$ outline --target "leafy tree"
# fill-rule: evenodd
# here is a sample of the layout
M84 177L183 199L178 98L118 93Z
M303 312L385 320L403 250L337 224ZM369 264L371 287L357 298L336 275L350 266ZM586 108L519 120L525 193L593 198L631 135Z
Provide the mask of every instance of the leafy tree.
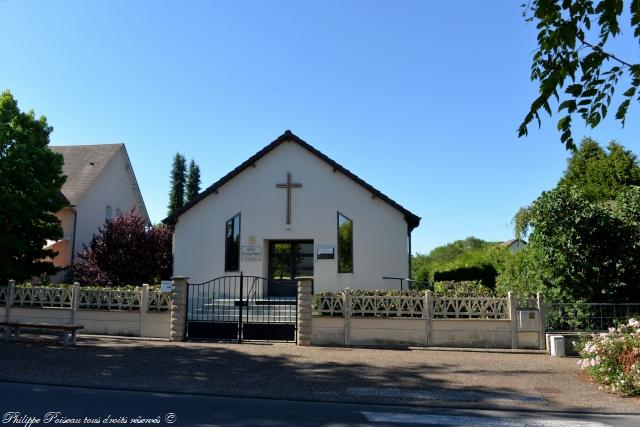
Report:
M43 249L47 240L56 240L62 237L62 229L58 220L54 213L61 209L68 203L60 191L66 178L62 173L63 156L48 150L49 138L52 128L48 125L45 117L36 118L34 112L23 113L19 110L17 102L9 91L3 91L0 95L0 189L0 256L0 284L5 284L8 279L22 280L35 276L54 273L55 269L51 263L44 260L56 256L55 251Z
M503 271L496 277L496 293L499 295L506 295L508 291L512 291L517 295L524 297L533 297L539 292L544 292L547 298L554 300L559 300L558 295L551 292L557 288L551 286L553 279L545 265L541 256L542 254L540 250L530 242L525 248L515 253L505 265Z
M200 176L200 169L198 165L191 159L189 166L186 183L185 203L189 202L197 196L200 190L200 185L201 181Z
M631 187L621 190L614 200L596 203L574 187L561 186L554 190L543 193L530 208L530 222L533 228L527 249L516 257L517 264L504 270L513 279L516 273L526 275L527 279L515 280L516 287L523 289L528 284L530 293L544 288L555 300L583 300L599 302L636 301L640 299L640 265L636 262L640 257L640 187ZM507 277L497 279L500 286L509 286Z
M638 89L640 85L640 64L618 56L610 50L610 40L622 34L620 20L626 4L630 14L630 23L634 39L640 38L640 2L636 0L601 0L596 3L592 0L532 0L526 5L523 13L527 21L536 23L538 47L533 56L531 68L531 80L539 82L539 95L533 102L518 130L519 137L527 136L529 123L536 120L539 126L541 109L552 115L550 103L552 96L559 102L557 110L561 116L557 124L563 142L567 149L575 150L576 146L571 131L573 119L578 116L589 126L594 128L606 117L616 88L621 84L625 84L621 102L617 107L615 118L624 125L631 100L640 100ZM638 46L638 40L633 40L634 45Z
M169 197L168 214L169 216L182 207L184 204L185 197L186 161L185 157L179 153L175 153L171 175L171 188Z
M578 150L574 152L568 160L567 168L556 186L556 190L562 188L571 188L582 193L584 197L593 202L604 202L612 200L622 191L630 186L640 185L640 165L635 154L614 141L610 142L608 146L608 152L592 139L584 138ZM514 218L514 228L516 236L525 237L531 225L531 213L529 207L524 207L517 212Z
M579 148L570 158L566 170L557 187L575 187L585 195L591 201L601 201L614 199L623 189L631 185L640 185L640 167L637 161L637 157L633 153L614 141L610 142L608 146L608 153L594 140L585 137Z
M144 219L133 212L123 215L107 221L92 240L89 246L84 248L79 254L79 260L74 262L71 267L71 273L74 278L84 284L115 285L139 285L143 283L155 283L171 275L172 265L172 232L165 226L148 227Z

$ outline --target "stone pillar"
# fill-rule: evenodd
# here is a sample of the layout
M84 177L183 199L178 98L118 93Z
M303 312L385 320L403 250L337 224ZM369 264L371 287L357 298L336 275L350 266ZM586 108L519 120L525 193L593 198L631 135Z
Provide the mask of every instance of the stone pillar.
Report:
M8 286L6 292L7 292L5 296L6 300L5 305L5 322L10 322L10 314L13 303L15 292L15 280L8 280Z
M186 332L187 301L188 285L187 281L189 277L181 276L172 276L173 286L171 300L171 310L170 333L170 341L184 341Z
M425 307L424 307L426 314L426 346L432 346L432 322L434 314L434 305L433 294L431 290L425 290Z
M146 314L148 310L149 302L149 284L143 284L140 293L139 329L139 336L143 338L146 334L145 321Z
M72 325L76 324L77 315L77 311L79 306L80 294L80 283L74 281L72 290L71 309L70 321Z
M539 350L546 350L546 321L545 302L543 293L537 293L537 303L539 319Z
M312 320L312 295L313 277L297 277L298 296L297 319L297 331L298 335L297 340L297 345L304 346L311 346Z
M517 316L517 301L515 296L512 292L508 292L508 307L510 316L511 326L511 349L518 349L518 339Z
M349 347L350 343L351 322L352 308L352 302L350 288L346 287L343 294L343 308L344 330L344 345Z

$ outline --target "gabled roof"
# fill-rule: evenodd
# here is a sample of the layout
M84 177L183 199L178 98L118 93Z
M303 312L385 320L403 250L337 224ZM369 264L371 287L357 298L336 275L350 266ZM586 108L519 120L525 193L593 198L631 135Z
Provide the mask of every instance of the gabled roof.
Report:
M348 177L371 193L376 197L392 206L403 214L411 231L418 226L421 218L406 209L361 179L351 172L328 157L294 134L290 130L286 130L282 135L234 169L226 175L199 194L199 195L179 209L170 216L164 219L162 223L171 224L175 224L180 216L212 193L217 192L219 188L249 167L254 166L257 161L282 144L288 141L296 143L300 146L325 162L333 168L334 172L338 171Z
M518 238L516 239L511 239L503 242L498 245L501 247L508 247L512 245L517 242L521 242L526 245L528 243L522 239Z
M48 146L53 151L63 155L64 159L63 170L63 174L68 177L62 188L62 192L71 205L76 205L80 200L97 177L113 157L125 144L118 144L82 145L60 146Z

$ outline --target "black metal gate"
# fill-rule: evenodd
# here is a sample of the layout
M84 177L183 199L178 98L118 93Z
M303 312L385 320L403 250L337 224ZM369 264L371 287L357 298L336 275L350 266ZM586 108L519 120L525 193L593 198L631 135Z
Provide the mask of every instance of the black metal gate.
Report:
M295 280L275 282L262 277L245 276L241 273L236 276L223 276L200 284L188 284L187 331L187 339L204 339L238 341L296 341L297 317L297 288Z

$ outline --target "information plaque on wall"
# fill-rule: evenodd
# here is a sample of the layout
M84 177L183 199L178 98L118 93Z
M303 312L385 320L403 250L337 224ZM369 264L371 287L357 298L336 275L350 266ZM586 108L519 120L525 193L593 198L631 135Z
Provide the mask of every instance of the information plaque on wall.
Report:
M333 245L317 245L317 258L318 260L329 259L334 259L335 257L335 249Z
M173 285L172 281L168 280L164 280L160 282L161 292L172 292L172 285Z
M244 261L262 261L262 248L259 246L241 246L241 259Z

